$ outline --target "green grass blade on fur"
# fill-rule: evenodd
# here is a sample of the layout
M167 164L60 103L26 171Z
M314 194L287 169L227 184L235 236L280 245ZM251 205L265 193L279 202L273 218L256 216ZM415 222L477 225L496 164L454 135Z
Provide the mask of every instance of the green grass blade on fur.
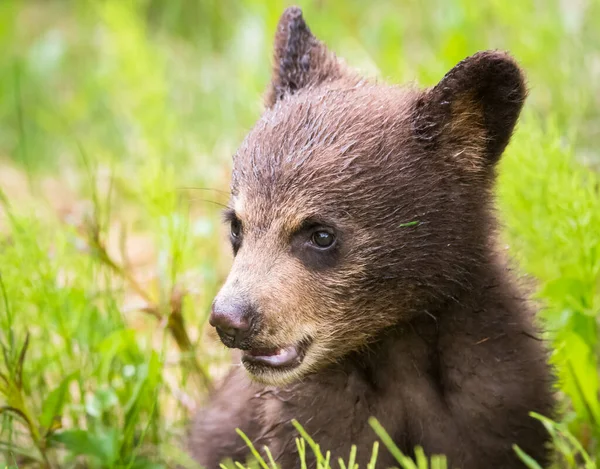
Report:
M348 462L347 466L343 459L342 457L338 458L338 462L340 469L355 469L357 468L357 464L355 463L356 457L356 452L357 450L356 445L352 445Z
M325 459L321 451L319 446L310 436L304 429L298 421L294 419L292 423L301 436L307 443L310 447L315 455L318 461L324 461Z
M264 459L260 454L251 441L245 434L245 433L237 427L236 431L240 437L244 440L245 444L247 445L255 459L262 468L263 469L269 469L268 465Z
M367 469L375 469L378 456L379 447L379 443L380 442L376 441L373 443L373 447L370 461L367 465Z
M516 453L523 463L530 469L543 469L533 458L526 453L517 445L513 445L513 448Z
M330 464L331 452L329 451L327 451L325 457L325 458L322 464L319 463L319 460L318 463L318 467L321 469L330 469Z
M402 453L402 452L394 442L390 436L376 418L370 416L369 423L383 444L401 466L404 469L417 469L417 467L413 461Z
M356 445L352 445L349 459L348 468L349 469L357 469L357 464L355 463L356 457L357 449Z
M415 461L417 465L418 469L428 469L428 460L422 447L418 446L419 447L416 447L414 452L415 454Z
M447 462L445 456L439 455L432 455L430 463L431 469L447 469Z
M264 446L264 450L267 455L268 459L272 469L278 469L278 466L274 460L274 459L270 450L267 446Z

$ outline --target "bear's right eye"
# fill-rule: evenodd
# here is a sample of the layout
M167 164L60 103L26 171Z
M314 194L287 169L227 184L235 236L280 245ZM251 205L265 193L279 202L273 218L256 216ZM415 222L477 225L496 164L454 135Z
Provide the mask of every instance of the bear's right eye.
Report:
M237 239L241 236L242 229L240 220L236 217L231 219L230 226L230 230L232 238Z
M224 221L229 225L230 230L229 237L233 250L233 253L235 256L240 248L242 242L243 228L241 220L238 217L233 209L228 209L223 212L224 217Z

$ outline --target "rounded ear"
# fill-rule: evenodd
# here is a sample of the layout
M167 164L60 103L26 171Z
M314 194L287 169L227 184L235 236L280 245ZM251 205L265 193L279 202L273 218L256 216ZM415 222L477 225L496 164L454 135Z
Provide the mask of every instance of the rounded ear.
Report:
M434 148L438 145L449 142L459 146L467 146L474 149L477 156L492 164L496 163L509 142L527 94L524 76L516 62L506 53L498 51L484 51L467 58L462 61L446 74L439 84L426 92L417 101L414 118L414 127L418 137L426 146Z
M292 94L302 88L313 86L340 78L344 75L344 67L337 59L335 55L327 49L325 45L315 38L306 24L303 18L301 9L297 7L289 7L284 12L279 21L275 38L272 78L265 99L267 107L271 107L287 94Z

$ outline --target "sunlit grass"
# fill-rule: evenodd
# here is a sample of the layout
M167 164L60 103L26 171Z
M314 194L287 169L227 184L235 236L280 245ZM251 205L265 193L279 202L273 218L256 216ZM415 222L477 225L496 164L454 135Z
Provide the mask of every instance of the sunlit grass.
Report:
M563 420L581 440L585 447L597 457L597 442L600 435L600 415L598 371L598 314L600 309L600 178L598 174L576 163L573 144L564 139L554 121L527 115L503 163L499 199L506 228L504 234L512 254L524 270L535 278L537 294L543 305L541 314L542 324L554 345L552 360L556 366L561 390L569 398L562 403Z

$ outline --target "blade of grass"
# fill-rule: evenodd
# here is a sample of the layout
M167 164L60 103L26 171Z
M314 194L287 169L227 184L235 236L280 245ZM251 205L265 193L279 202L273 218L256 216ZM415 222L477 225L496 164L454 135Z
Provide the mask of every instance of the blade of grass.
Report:
M250 439L246 436L244 432L237 427L236 432L244 441L259 464L263 469L269 469L268 465L264 459L256 449Z

